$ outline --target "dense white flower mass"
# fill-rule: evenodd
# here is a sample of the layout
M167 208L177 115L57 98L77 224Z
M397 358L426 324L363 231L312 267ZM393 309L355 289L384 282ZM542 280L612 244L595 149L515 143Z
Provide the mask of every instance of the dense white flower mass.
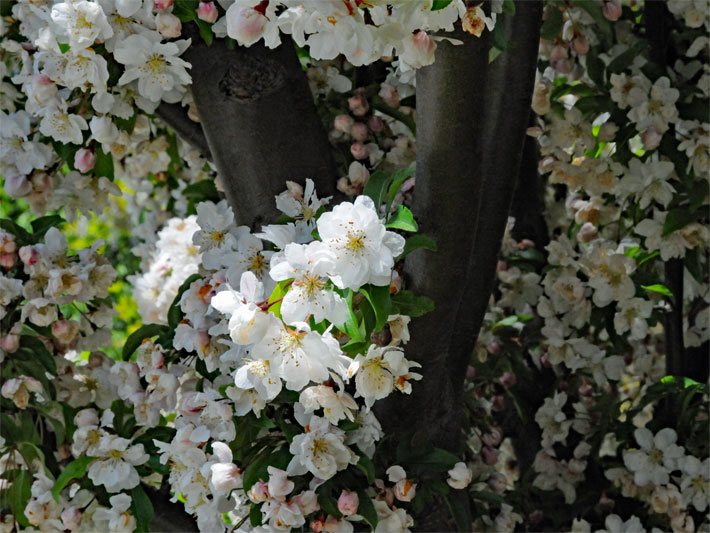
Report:
M707 383L693 368L710 337L707 274L707 168L710 155L708 36L710 14L703 0L670 0L663 6L617 0L545 2L528 142L539 148L540 207L526 193L518 222L510 219L491 281L495 282L475 347L461 351L460 364L424 368L443 379L420 388L441 393L441 417L430 427L393 428L387 397L418 392L420 350L419 318L434 307L411 275L409 251L429 254L436 244L400 218L424 181L417 173L417 126L416 70L436 63L443 51L471 39L492 65L480 73L482 81L506 59L523 51L502 32L529 5L511 0L16 0L0 7L0 344L2 415L0 437L0 531L146 531L152 529L150 499L166 495L195 519L200 531L407 532L435 497L456 521L459 496L472 499L473 521L455 527L475 531L706 531L710 474L707 453ZM229 178L160 119L162 102L177 104L198 129L202 106L221 104L193 100L190 58L237 46L258 57L285 42L301 66L335 155L338 196L319 198L313 180L293 169L275 203L282 216L261 228L240 227L221 189ZM474 305L455 291L436 306L463 315ZM441 362L458 349L444 333L452 324L441 322ZM448 431L449 413L460 414L461 433ZM661 18L668 38L654 35L654 16ZM279 149L264 136L262 158ZM422 227L440 231L425 212ZM435 446L420 431L434 429Z

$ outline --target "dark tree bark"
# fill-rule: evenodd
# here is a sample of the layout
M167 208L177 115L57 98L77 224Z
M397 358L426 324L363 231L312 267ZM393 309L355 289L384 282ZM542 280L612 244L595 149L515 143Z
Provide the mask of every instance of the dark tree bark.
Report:
M212 159L208 144L200 123L192 121L188 116L186 110L179 104L171 104L164 102L157 107L156 114L168 125L184 140L196 148L208 159Z
M437 241L438 253L416 252L407 259L405 266L409 287L432 298L437 306L432 313L413 321L411 342L407 346L407 357L422 363L424 379L414 385L412 396L390 398L379 412L387 432L395 434L419 428L414 441L425 442L459 453L463 446L461 401L465 373L493 286L496 262L518 175L532 96L542 10L541 1L516 1L516 16L504 18L506 39L512 47L489 64L489 34L478 39L458 34L452 36L465 42L458 47L444 41L439 45L435 63L417 73L417 182L412 207L421 224L421 230ZM425 531L457 530L440 501L419 518L418 527ZM462 499L458 502L469 517L468 500Z
M249 48L237 47L229 49L224 41L218 39L209 47L196 38L184 57L192 64L192 93L209 149L219 172L226 196L235 213L236 221L256 228L275 219L278 215L273 196L283 191L287 179L303 183L307 177L313 179L320 196L334 195L337 175L326 132L318 116L307 79L302 70L292 42L284 35L284 43L273 51L258 43Z
M519 241L525 239L533 240L538 250L543 250L549 243L548 229L543 214L544 201L542 197L542 181L538 171L538 165L540 157L538 143L535 138L526 135L524 143L517 184L513 198L510 215L516 218L512 233L513 238ZM532 113L529 124L534 124L534 117Z

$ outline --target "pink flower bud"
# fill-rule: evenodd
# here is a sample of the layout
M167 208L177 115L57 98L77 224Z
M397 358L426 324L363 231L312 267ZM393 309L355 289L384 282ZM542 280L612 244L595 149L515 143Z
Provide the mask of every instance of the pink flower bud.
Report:
M368 120L368 125L371 130L376 133L383 131L384 127L384 122L379 116L373 115Z
M25 265L29 266L33 266L38 262L40 257L38 252L35 247L31 246L23 246L19 251L19 256L21 260Z
M506 372L501 375L499 380L502 386L506 388L509 388L513 386L517 383L517 378L515 374L510 372Z
M500 412L505 409L505 397L501 394L497 394L499 395L494 395L491 399L492 402L491 407L492 411Z
M482 442L486 445L492 447L498 446L502 440L502 436L501 432L498 428L494 427L482 436Z
M652 150L657 149L661 141L663 134L659 132L652 125L641 134L641 139L646 150Z
M354 140L362 142L366 141L369 135L369 131L367 125L360 122L356 122L352 127L350 133Z
M13 267L16 261L17 257L16 253L0 253L0 266L4 268L9 269Z
M24 175L20 175L18 176L11 176L6 178L4 188L6 193L13 198L20 198L25 196L32 191L32 184Z
M0 338L0 349L7 353L14 353L18 348L20 339L18 335L12 334L8 334Z
M362 94L356 94L348 99L348 105L351 112L356 116L362 116L366 115L369 110L369 104L366 97Z
M214 3L215 2L200 2L197 8L196 12L199 19L209 23L213 23L217 20L218 16L218 11Z
M590 222L585 222L578 231L577 236L578 241L588 243L596 239L598 235L598 231L596 227Z
M501 352L502 348L501 343L496 340L491 340L486 346L487 351L491 354L497 354Z
M585 55L589 52L590 46L588 41L585 36L580 34L575 37L572 43L572 45L576 52L580 55Z
M578 388L578 391L581 396L589 396L593 393L593 388L588 382L584 381Z
M52 335L58 340L60 344L67 345L71 343L79 332L79 325L76 321L68 320L56 320L51 327Z
M334 128L338 131L344 133L349 134L351 129L355 122L353 118L349 115L343 114L339 114L334 119Z
M475 367L469 365L467 368L466 373L466 379L471 380L475 378L476 376L476 371Z
M492 490L497 493L501 494L505 491L507 484L505 476L500 473L495 473L488 479L487 483Z
M96 161L96 156L93 151L86 148L80 148L76 153L74 159L74 167L82 173L86 173L93 169L95 165Z
M171 13L165 12L160 12L156 18L158 32L164 37L169 38L178 38L181 34L182 27L180 19Z
M338 499L337 504L338 510L345 516L349 516L354 514L357 512L359 505L359 498L357 493L352 491L343 490L341 494Z
M389 107L398 108L400 105L400 95L395 87L387 83L383 83L378 94Z
M173 0L154 0L154 6L156 10L164 10L170 8L173 4Z
M61 516L62 524L66 530L74 531L78 529L81 521L82 514L80 510L75 507L69 507L62 512L60 516Z
M311 521L310 526L311 530L315 533L319 533L322 532L325 526L325 517L321 516L321 517L316 518Z
M544 515L542 511L540 510L534 510L529 514L528 519L531 524L536 525L542 522Z
M481 452L484 462L489 465L493 465L497 462L499 454L498 450L487 446L484 446Z
M355 159L360 160L366 159L369 154L369 150L366 145L361 142L356 142L351 145L351 153Z
M602 8L603 16L608 20L613 22L618 20L622 14L622 9L620 0L603 0L603 4Z

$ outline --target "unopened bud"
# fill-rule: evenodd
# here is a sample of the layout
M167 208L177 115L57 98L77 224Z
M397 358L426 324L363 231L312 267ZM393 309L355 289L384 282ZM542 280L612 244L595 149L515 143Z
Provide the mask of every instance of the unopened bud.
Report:
M217 20L218 16L218 11L214 3L215 2L200 2L197 8L196 12L199 19L209 23L213 23Z
M156 18L158 32L164 37L169 38L176 38L181 35L182 25L180 19L171 13L165 12L160 12Z
M82 173L86 173L93 169L95 165L96 161L96 156L94 152L86 148L80 148L76 153L74 159L74 167Z
M350 133L354 140L362 142L366 141L369 136L369 130L366 124L359 122L355 122L352 127Z
M345 516L349 516L354 514L357 512L359 505L359 498L357 493L352 491L343 490L340 495L337 502L337 506L339 511Z
M351 145L350 151L354 158L358 160L362 160L367 158L369 154L369 150L367 146L361 142L356 142Z

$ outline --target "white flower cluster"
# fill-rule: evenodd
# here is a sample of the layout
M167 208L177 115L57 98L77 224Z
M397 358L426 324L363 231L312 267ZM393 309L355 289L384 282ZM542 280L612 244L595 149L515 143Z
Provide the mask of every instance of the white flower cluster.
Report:
M187 511L196 515L201 529L222 529L216 507L243 516L250 504L260 503L263 522L273 527L300 527L318 506L313 491L291 494L294 484L287 478L307 475L324 481L359 461L361 456L371 457L383 432L369 407L397 390L410 394L412 381L422 377L410 370L418 364L406 360L398 343L408 340L407 317L390 316L392 346L370 345L366 355L359 354L353 359L343 352L345 324L350 319L352 294L364 287L389 287L396 257L402 253L404 238L386 229L370 199L364 196L322 212L328 200L318 198L309 179L304 187L290 182L286 191L276 197L277 207L291 220L285 224L265 226L258 235L234 224L233 214L226 202L198 204L196 222L199 228L191 238L201 253L203 278L193 282L179 300L185 318L177 325L173 345L179 354L196 354L198 374L213 373L215 377L201 379L198 391L195 369L184 369L176 389L172 370L158 379L170 379L169 395L177 391L176 435L170 443L156 441L163 463L171 465L169 480L174 492L185 495ZM238 436L233 420L248 420L282 404L285 391L293 391L293 435L282 470L269 466L269 477L248 488L243 485L243 473L248 464L236 465L228 444ZM133 384L117 394L134 404L135 412L159 413L152 399L156 392L134 390L139 372L127 363L118 363ZM338 522L339 531L352 528L349 521ZM352 425L346 431L338 426L345 422ZM183 259L185 251L172 257ZM212 455L205 448L206 442L211 446Z
M109 344L113 312L112 308L104 302L93 305L94 301L106 298L116 275L114 268L96 251L104 244L97 240L92 248L79 251L77 255L69 255L66 238L60 231L53 227L44 234L44 242L17 248L9 234L0 229L0 238L6 241L5 248L14 250L5 254L5 267L21 266L24 275L7 276L0 272L0 319L5 317L11 304L22 299L21 312L1 335L0 361L4 353L12 353L17 349L23 322L40 328L50 327L58 348L64 351L72 349L89 350ZM92 304L87 311L75 320L60 316L60 307L67 304Z
M433 63L437 39L429 35L440 30L452 31L459 18L465 31L480 37L485 27L492 31L497 15L502 9L502 2L494 2L493 13L488 17L479 6L467 7L463 0L455 0L442 9L432 10L434 1L414 2L387 2L380 0L364 2L357 0L319 0L311 2L284 0L265 2L258 0L236 0L223 3L228 5L226 16L215 25L215 32L224 31L241 45L249 46L263 39L267 47L274 48L281 43L280 33L289 34L298 46L307 46L313 59L332 59L342 53L350 63L357 66L371 63L385 56L398 56L400 69L405 72Z
M167 324L168 309L177 295L179 288L188 277L197 273L201 260L200 252L193 242L193 234L198 231L197 217L190 216L186 218L172 218L158 234L158 238L148 268L144 273L130 278L133 288L133 296L138 305L139 314L145 323Z

